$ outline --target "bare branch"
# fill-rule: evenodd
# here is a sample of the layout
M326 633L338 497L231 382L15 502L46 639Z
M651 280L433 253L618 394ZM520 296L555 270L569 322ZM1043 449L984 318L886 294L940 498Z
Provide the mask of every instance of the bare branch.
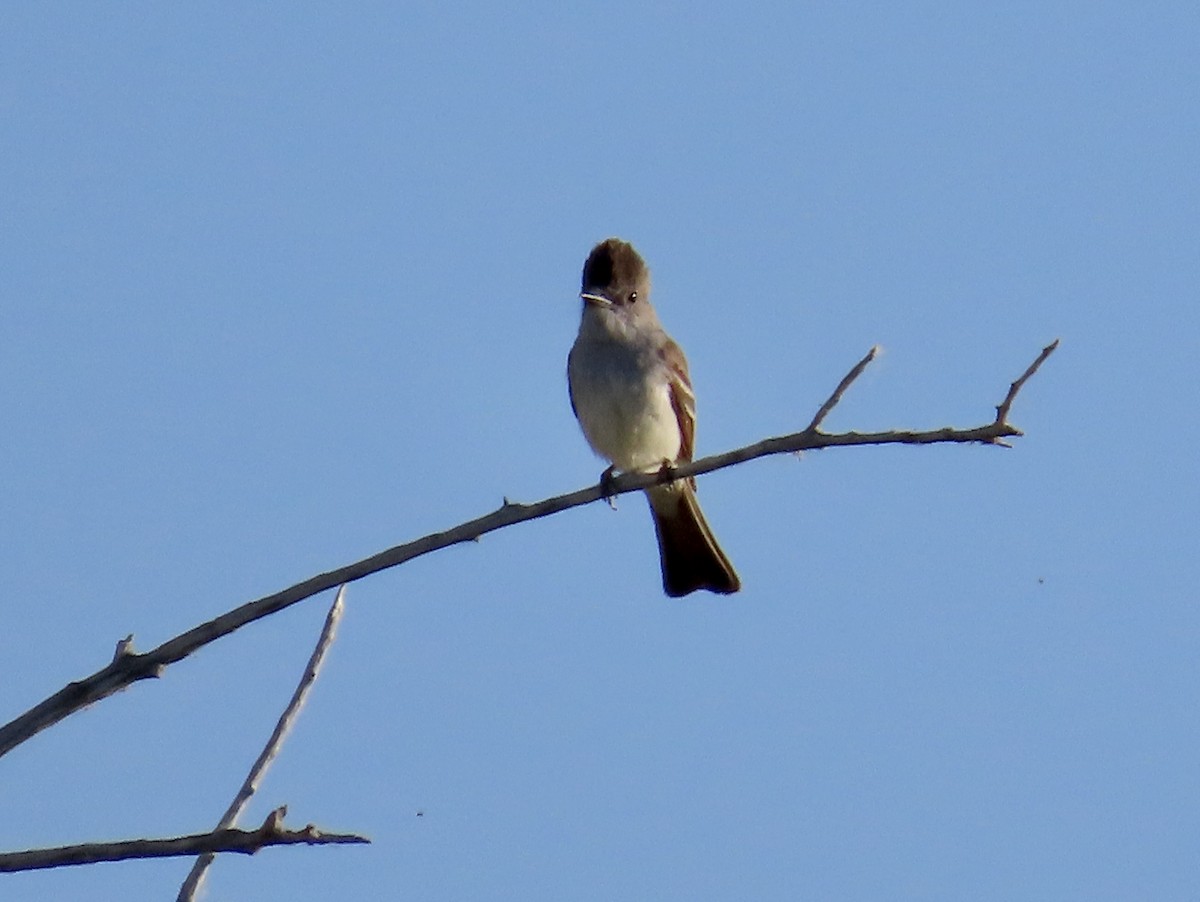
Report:
M229 807L218 823L217 830L233 827L244 808L257 789L266 771L277 755L319 673L327 652L331 646L344 609L343 601L346 587L341 585L327 616L315 647L293 694L262 751L252 766L246 778ZM215 853L207 852L198 858L181 887L176 902L191 902L196 896L204 882L208 870L215 859Z
M142 839L103 843L92 843L0 854L0 872L16 872L111 861L197 855L203 853L233 852L251 854L270 846L293 845L362 844L371 842L368 838L355 834L327 833L310 824L300 830L286 830L281 822L287 808L281 808L271 813L258 830L219 829L208 833L162 839Z
M488 533L519 523L550 515L594 501L709 472L768 455L838 446L900 444L971 443L1005 445L1004 439L1023 434L1007 422L1008 411L1019 390L1057 346L1057 341L1046 347L1031 367L1013 383L992 424L964 430L949 427L925 432L905 431L827 434L812 426L800 432L764 440L746 447L650 473L627 473L583 489L530 504L506 502L493 512L442 532L434 533L304 581L286 589L245 604L173 638L146 653L121 655L106 667L84 679L67 686L0 729L0 756L63 718L138 681L159 676L164 668L223 636L330 588L357 580L451 545L476 540ZM869 354L848 375L813 420L818 424L874 355Z

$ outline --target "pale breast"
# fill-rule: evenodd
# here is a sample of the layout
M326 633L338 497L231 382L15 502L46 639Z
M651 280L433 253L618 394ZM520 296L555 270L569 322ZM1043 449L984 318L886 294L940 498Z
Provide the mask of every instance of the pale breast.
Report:
M643 359L591 342L578 342L573 350L569 368L569 376L576 412L586 439L597 453L622 470L649 470L676 459L680 451L681 435L666 379L653 360Z

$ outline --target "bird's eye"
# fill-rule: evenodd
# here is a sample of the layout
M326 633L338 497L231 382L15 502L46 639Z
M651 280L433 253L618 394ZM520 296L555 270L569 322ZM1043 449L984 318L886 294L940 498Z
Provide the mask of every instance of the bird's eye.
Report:
M628 299L628 303L632 304L636 302L638 298L638 295L636 291L629 293Z

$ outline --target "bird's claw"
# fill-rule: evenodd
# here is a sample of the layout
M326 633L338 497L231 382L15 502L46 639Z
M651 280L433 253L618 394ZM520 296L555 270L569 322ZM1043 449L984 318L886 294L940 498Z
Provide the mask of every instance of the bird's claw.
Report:
M602 496L613 510L617 509L614 483L616 478L615 471L615 466L610 466L600 476L599 484Z

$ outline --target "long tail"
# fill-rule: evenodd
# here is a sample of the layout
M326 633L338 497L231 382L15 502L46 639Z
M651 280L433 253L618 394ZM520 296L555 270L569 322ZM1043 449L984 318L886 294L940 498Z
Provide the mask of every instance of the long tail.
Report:
M728 558L720 547L703 515L694 491L685 481L648 490L647 494L658 540L664 590L668 596L680 597L700 589L722 594L731 594L740 590L740 580Z

